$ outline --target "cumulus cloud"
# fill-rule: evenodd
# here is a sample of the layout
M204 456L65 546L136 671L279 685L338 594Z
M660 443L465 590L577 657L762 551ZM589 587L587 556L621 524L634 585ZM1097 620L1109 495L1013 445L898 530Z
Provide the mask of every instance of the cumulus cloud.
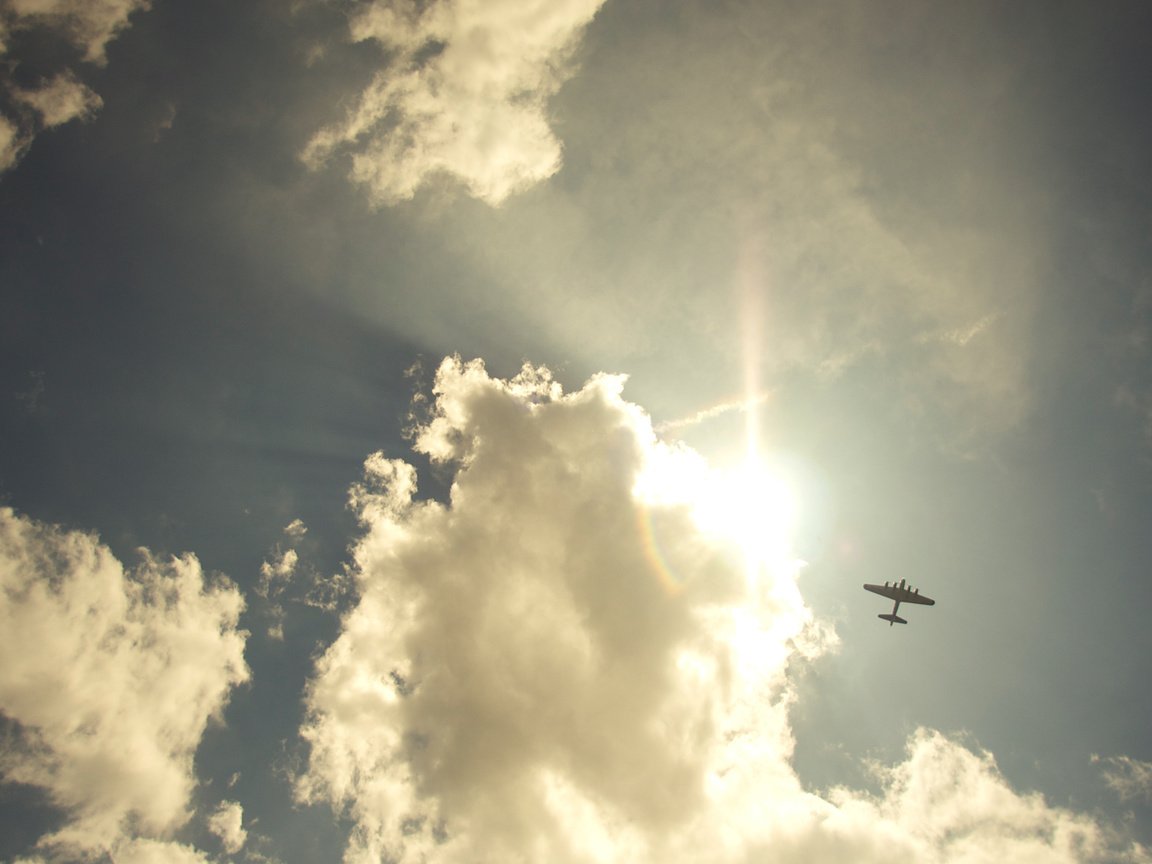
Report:
M906 761L881 772L885 792L875 797L837 788L829 797L838 810L828 821L833 836L839 833L854 834L869 851L864 860L888 860L962 862L1033 861L1056 862L1109 861L1149 861L1149 857L1139 845L1126 843L1092 817L1049 805L1040 794L1021 794L1012 789L1000 774L990 753L973 751L931 730L919 729L909 739Z
M109 853L118 861L175 860L200 860L193 851L169 853L163 837L187 821L189 797L195 785L192 758L208 722L221 712L231 689L248 677L243 655L245 634L235 627L244 603L234 585L206 580L196 557L189 555L162 563L145 553L141 564L129 573L96 537L39 523L0 508L0 585L0 710L15 730L0 752L0 770L4 780L40 786L68 818L61 829L40 839L41 847L88 854Z
M327 802L353 823L346 862L590 861L735 862L835 860L919 862L1149 860L1085 816L1051 807L1039 796L1015 793L990 759L928 730L913 735L905 761L881 773L879 795L839 788L822 797L804 789L791 766L792 669L835 645L835 634L808 611L797 586L798 569L786 554L750 559L741 537L698 518L701 458L682 445L660 441L644 411L621 398L623 378L598 375L577 392L565 395L546 370L527 366L512 380L492 379L481 364L450 359L437 372L431 417L416 430L415 449L455 472L449 504L417 499L415 469L401 461L373 454L351 496L365 532L353 552L360 602L343 620L342 633L319 662L307 693L309 763L296 788L303 802ZM782 526L759 524L761 534Z
M378 73L343 121L326 127L313 138L302 155L308 164L317 168L339 150L352 152L351 179L365 185L377 205L410 199L432 175L445 174L460 180L472 195L492 205L558 171L562 148L549 125L546 104L573 71L572 54L580 35L604 0L434 0L428 4L403 0L373 0L350 21L353 41L376 41L390 56L390 66Z
M238 802L226 801L221 803L208 820L208 826L212 833L219 837L226 852L233 855L242 848L247 840L247 833L242 826L243 822L243 808Z
M0 67L0 87L7 92L17 110L8 116L0 115L0 173L14 167L40 132L75 119L90 120L103 105L100 97L80 81L72 68L63 66L36 87L26 88L16 85L10 73L26 59L13 52L13 45L25 31L34 31L70 46L82 62L99 65L105 64L107 44L126 27L133 12L148 8L150 0L0 0L0 60L8 61Z

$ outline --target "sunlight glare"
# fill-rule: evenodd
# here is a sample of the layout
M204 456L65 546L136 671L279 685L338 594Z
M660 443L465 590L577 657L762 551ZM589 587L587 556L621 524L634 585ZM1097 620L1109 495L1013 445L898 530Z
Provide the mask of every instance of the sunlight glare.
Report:
M790 561L792 535L796 517L795 498L789 485L757 456L751 455L738 465L712 471L696 495L693 506L695 520L703 531L731 540L742 550L750 576L766 565L784 564Z
M738 464L715 468L700 455L686 448L668 448L659 452L638 480L636 492L640 499L653 504L688 506L694 522L703 533L735 546L742 555L749 576L752 580L766 567L776 568L792 564L792 538L797 516L796 500L791 486L782 475L756 454L749 454Z

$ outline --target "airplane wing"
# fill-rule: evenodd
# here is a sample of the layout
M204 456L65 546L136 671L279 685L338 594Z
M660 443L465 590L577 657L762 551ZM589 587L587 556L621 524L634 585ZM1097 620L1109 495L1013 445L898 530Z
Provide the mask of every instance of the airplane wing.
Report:
M879 594L893 600L898 599L902 599L900 596L900 589L886 585L866 584L862 585L868 591Z
M936 601L921 594L916 591L911 591L906 588L902 591L901 602L928 605L934 605Z
M911 603L927 605L934 605L935 601L908 588L897 585L887 585L863 584L866 590L879 594L893 600L898 600L902 603Z

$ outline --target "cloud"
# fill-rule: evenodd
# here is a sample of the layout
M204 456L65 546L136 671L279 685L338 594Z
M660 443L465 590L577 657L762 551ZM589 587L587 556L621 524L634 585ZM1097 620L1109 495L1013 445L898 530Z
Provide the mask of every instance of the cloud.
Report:
M52 128L74 119L90 119L102 106L102 101L98 95L78 81L70 70L58 75L39 88L30 90L14 89L14 97L21 103L35 110L39 114L43 128Z
M15 165L26 146L26 142L22 138L18 126L12 121L0 114L0 173L6 171Z
M295 540L304 536L308 530L306 525L301 519L296 518L284 528L285 535Z
M263 596L278 595L282 589L279 583L290 580L296 568L298 561L298 554L294 549L283 550L277 549L273 555L273 560L263 562L261 566L261 578L258 590Z
M834 387L845 373L883 388L881 399L918 433L957 453L980 452L1020 427L1035 407L1038 333L1032 319L1049 286L1054 257L1048 238L1051 187L1034 156L1042 142L1019 108L1017 52L988 54L987 26L965 5L941 17L923 15L914 4L893 4L893 23L855 12L835 27L818 5L792 8L786 16L770 4L742 4L738 15L719 15L704 7L684 7L674 16L608 4L588 32L586 62L553 102L565 138L565 175L494 215L461 208L444 215L443 243L462 252L461 272L500 297L533 347L576 368L629 367L655 413L676 417L735 390L752 357L763 384L788 399L792 383ZM891 45L936 46L935 61L927 65L892 58ZM411 325L437 340L452 318L442 314ZM477 339L477 315L461 315L457 343Z
M203 852L185 844L138 838L124 843L115 850L111 857L112 864L209 864L210 860Z
M147 9L150 5L149 0L6 0L0 11L0 33L11 33L38 28L47 30L63 38L83 52L83 58L86 62L101 64L105 62L105 49L115 36L128 25L128 19L134 11ZM0 49L5 48L6 38L0 45Z
M920 729L910 736L905 761L880 772L884 793L876 797L836 788L829 797L839 810L831 821L832 833L868 835L869 860L968 862L1023 861L1066 862L1101 861L1149 861L1149 857L1138 844L1128 843L1090 816L1050 805L1038 793L1022 794L1013 790L1001 776L990 753L972 751L935 731Z
M144 551L142 563L130 574L94 536L38 523L0 508L0 651L0 710L15 730L0 752L0 771L5 780L39 786L68 817L63 827L39 841L41 847L82 853L111 852L117 860L157 860L150 845L132 846L130 833L160 839L187 821L189 797L195 784L192 759L208 721L219 716L231 689L248 678L243 656L245 634L235 628L243 603L238 590L223 580L208 584L194 555L160 562Z
M286 615L283 605L283 595L291 581L298 563L298 553L293 549L281 550L278 545L272 554L272 560L262 562L260 570L260 580L256 587L257 594L267 602L267 613L271 620L267 631L270 638L280 641L284 638L283 627Z
M343 121L318 131L302 155L309 166L319 167L338 151L352 152L351 179L366 186L375 204L391 204L411 198L433 175L446 174L458 179L472 195L492 205L554 174L561 164L561 146L548 123L547 102L574 70L572 55L581 33L605 0L436 0L422 5L405 0L373 0L350 21L353 41L374 41L388 52L391 65L378 73Z
M1152 802L1152 763L1125 756L1111 757L1101 757L1093 754L1092 761L1101 765L1105 782L1122 800L1132 800L1141 799Z
M998 316L994 314L990 314L969 325L955 328L942 332L928 332L920 334L916 341L925 344L936 342L950 344L960 347L964 347L975 338L987 330L987 328L995 322Z
M764 392L749 398L728 400L707 408L702 409L684 417L660 423L654 430L659 433L665 434L694 426L733 412L747 413L755 408L768 402L772 397L772 392Z
M221 803L208 820L208 827L221 841L226 852L230 854L235 854L243 847L247 840L247 832L242 828L243 818L243 808L238 802L226 801Z
M301 564L300 554L295 547L303 541L309 529L301 519L295 519L283 529L285 544L277 543L270 552L269 558L261 563L259 580L255 587L255 593L263 602L257 606L258 613L269 620L267 634L272 640L283 641L284 627L288 617L287 606L292 603L333 611L342 603L350 587L349 580L346 573L323 574L308 564Z
M836 635L807 610L797 586L798 570L784 555L749 568L740 537L706 527L693 513L701 458L684 446L658 440L644 411L621 398L623 378L601 375L566 396L545 369L527 366L510 381L491 378L480 363L449 359L436 374L431 418L416 430L415 449L455 473L449 504L417 500L414 468L378 453L369 458L351 497L365 531L353 552L360 603L342 620L342 633L319 662L307 692L309 763L296 788L304 802L326 802L353 824L345 862L598 861L788 862L831 860L919 862L1149 860L1086 816L1051 807L1038 795L1016 794L999 775L992 759L924 729L911 737L906 760L879 773L879 795L839 788L822 797L804 789L791 766L792 671L836 645Z
M290 546L300 541L307 532L307 527L301 519L297 518L288 524L282 531L289 545L289 549L284 549L277 543L271 554L271 560L263 561L260 569L261 575L256 591L262 598L277 600L283 593L285 588L295 574L299 560L298 552Z
M110 854L108 860L113 864L210 864L211 860L202 852L190 846L176 842L137 838L119 844ZM12 864L49 864L43 857L16 859Z
M0 90L6 90L16 110L7 116L0 115L0 173L13 168L40 132L75 119L90 120L103 105L100 97L80 81L72 68L55 60L57 71L35 88L21 87L13 81L12 72L28 59L12 51L22 33L32 31L69 45L84 63L103 65L106 61L106 47L126 27L132 12L149 8L149 0L5 0L0 6L0 60L8 61L0 66Z

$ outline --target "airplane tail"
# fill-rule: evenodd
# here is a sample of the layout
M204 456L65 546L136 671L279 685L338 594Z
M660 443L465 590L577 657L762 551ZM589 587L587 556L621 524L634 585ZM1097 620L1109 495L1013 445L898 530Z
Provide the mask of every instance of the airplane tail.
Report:
M889 622L891 627L895 623L907 624L906 620L894 614L880 614L878 617Z

